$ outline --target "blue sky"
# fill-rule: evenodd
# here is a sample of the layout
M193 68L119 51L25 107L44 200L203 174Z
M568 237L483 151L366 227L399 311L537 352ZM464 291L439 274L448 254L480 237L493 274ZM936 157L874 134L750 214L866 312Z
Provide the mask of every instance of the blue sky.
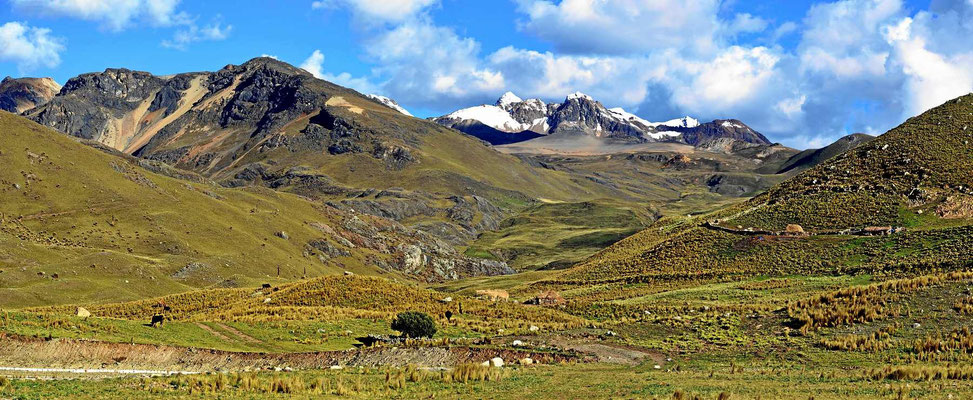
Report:
M574 91L584 91L611 107L618 106L655 121L689 114L700 119L738 118L777 141L800 148L824 145L844 134L856 132L881 133L914 115L973 88L973 0L843 0L839 1L647 0L364 0L195 1L163 0L5 0L0 7L0 76L50 76L61 83L81 73L119 66L160 74L217 69L268 54L306 69L325 79L366 92L388 95L418 116L436 116L467 106L492 102L505 91L556 102Z

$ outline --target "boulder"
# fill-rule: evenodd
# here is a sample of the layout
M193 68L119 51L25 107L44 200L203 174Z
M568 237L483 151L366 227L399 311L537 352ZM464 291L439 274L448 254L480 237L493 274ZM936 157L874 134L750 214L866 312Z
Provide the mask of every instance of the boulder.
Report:
M76 314L77 317L83 318L87 318L91 316L91 314L88 310L83 307L77 307Z
M490 360L490 366L495 367L503 367L504 365L504 360L499 357L495 357Z

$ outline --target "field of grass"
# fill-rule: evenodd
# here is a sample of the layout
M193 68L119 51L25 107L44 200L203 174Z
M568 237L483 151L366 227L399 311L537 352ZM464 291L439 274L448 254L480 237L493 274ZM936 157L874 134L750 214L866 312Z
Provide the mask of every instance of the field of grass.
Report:
M205 398L215 396L222 398L279 398L283 395L312 398L481 398L502 399L551 398L740 399L815 399L964 398L973 391L973 381L966 379L908 377L876 378L872 371L862 368L846 368L834 365L806 365L799 362L772 357L745 363L727 356L692 362L674 362L659 370L648 364L635 367L604 364L580 364L506 368L502 371L481 371L474 367L444 372L389 368L333 371L278 373L239 373L144 379L64 380L49 382L13 380L4 384L0 395L24 399L59 397L117 399L132 398ZM933 365L922 370L933 372L947 368Z
M559 269L568 267L610 245L641 230L649 217L644 211L638 213L625 206L612 206L610 201L574 203L549 203L536 205L502 221L499 230L482 233L465 251L467 256L503 260L518 270Z

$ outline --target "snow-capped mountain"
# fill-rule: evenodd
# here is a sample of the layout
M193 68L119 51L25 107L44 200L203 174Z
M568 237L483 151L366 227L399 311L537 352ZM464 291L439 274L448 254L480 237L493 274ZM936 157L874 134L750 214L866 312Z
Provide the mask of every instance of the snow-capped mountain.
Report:
M409 116L413 116L412 114L392 99L384 96L373 94L367 94L366 96L376 101L405 115Z
M607 108L590 96L580 92L567 95L563 103L546 103L539 99L522 99L511 92L506 92L492 105L483 105L462 109L434 119L437 123L457 129L495 144L509 144L533 139L541 136L570 135L585 135L621 143L675 142L696 145L713 138L726 137L751 143L770 144L765 137L736 120L718 121L702 124L697 120L688 116L663 122L650 122L620 108Z

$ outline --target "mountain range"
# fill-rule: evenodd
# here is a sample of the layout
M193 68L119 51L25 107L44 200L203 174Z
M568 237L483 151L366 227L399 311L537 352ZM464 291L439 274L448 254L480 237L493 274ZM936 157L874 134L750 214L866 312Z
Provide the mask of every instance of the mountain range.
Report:
M79 75L60 88L49 78L6 79L0 97L21 105L13 109L30 119L108 151L191 173L225 187L263 187L297 194L345 212L361 213L401 223L460 249L469 245L468 253L530 269L550 264L567 265L611 243L600 239L589 240L580 227L611 232L610 238L667 214L706 209L763 191L783 178L775 175L789 163L794 171L810 167L825 157L790 162L799 152L774 143L736 119L701 123L690 116L654 124L620 109L608 109L589 96L577 92L556 105L505 93L496 104L469 108L430 121L414 118L391 98L360 93L313 77L304 70L265 56L210 72L195 72L165 76L119 68ZM568 260L545 244L539 248L533 241L511 244L482 234L514 226L518 232L541 232L536 224L552 227L566 240L584 243ZM628 213L636 209L627 223L593 219L571 228L547 223L552 218L568 218L580 208L608 214ZM442 269L414 270L430 280L475 273L477 266L455 273ZM436 244L419 253L427 268L441 251ZM567 202L578 206L551 207L544 204ZM543 219L520 218L541 212ZM613 158L610 153L631 154Z
M579 92L569 95L560 103L546 103L539 99L524 100L508 91L500 97L494 105L483 105L462 109L434 119L437 123L468 133L496 145L520 144L516 149L524 149L535 143L541 143L548 148L571 150L570 141L574 138L596 139L607 144L624 145L637 145L651 143L675 143L701 147L719 139L730 139L756 145L771 145L770 141L763 135L737 120L716 120L702 124L697 120L689 116L662 122L651 122L630 113L621 108L606 108L602 103L587 95Z

